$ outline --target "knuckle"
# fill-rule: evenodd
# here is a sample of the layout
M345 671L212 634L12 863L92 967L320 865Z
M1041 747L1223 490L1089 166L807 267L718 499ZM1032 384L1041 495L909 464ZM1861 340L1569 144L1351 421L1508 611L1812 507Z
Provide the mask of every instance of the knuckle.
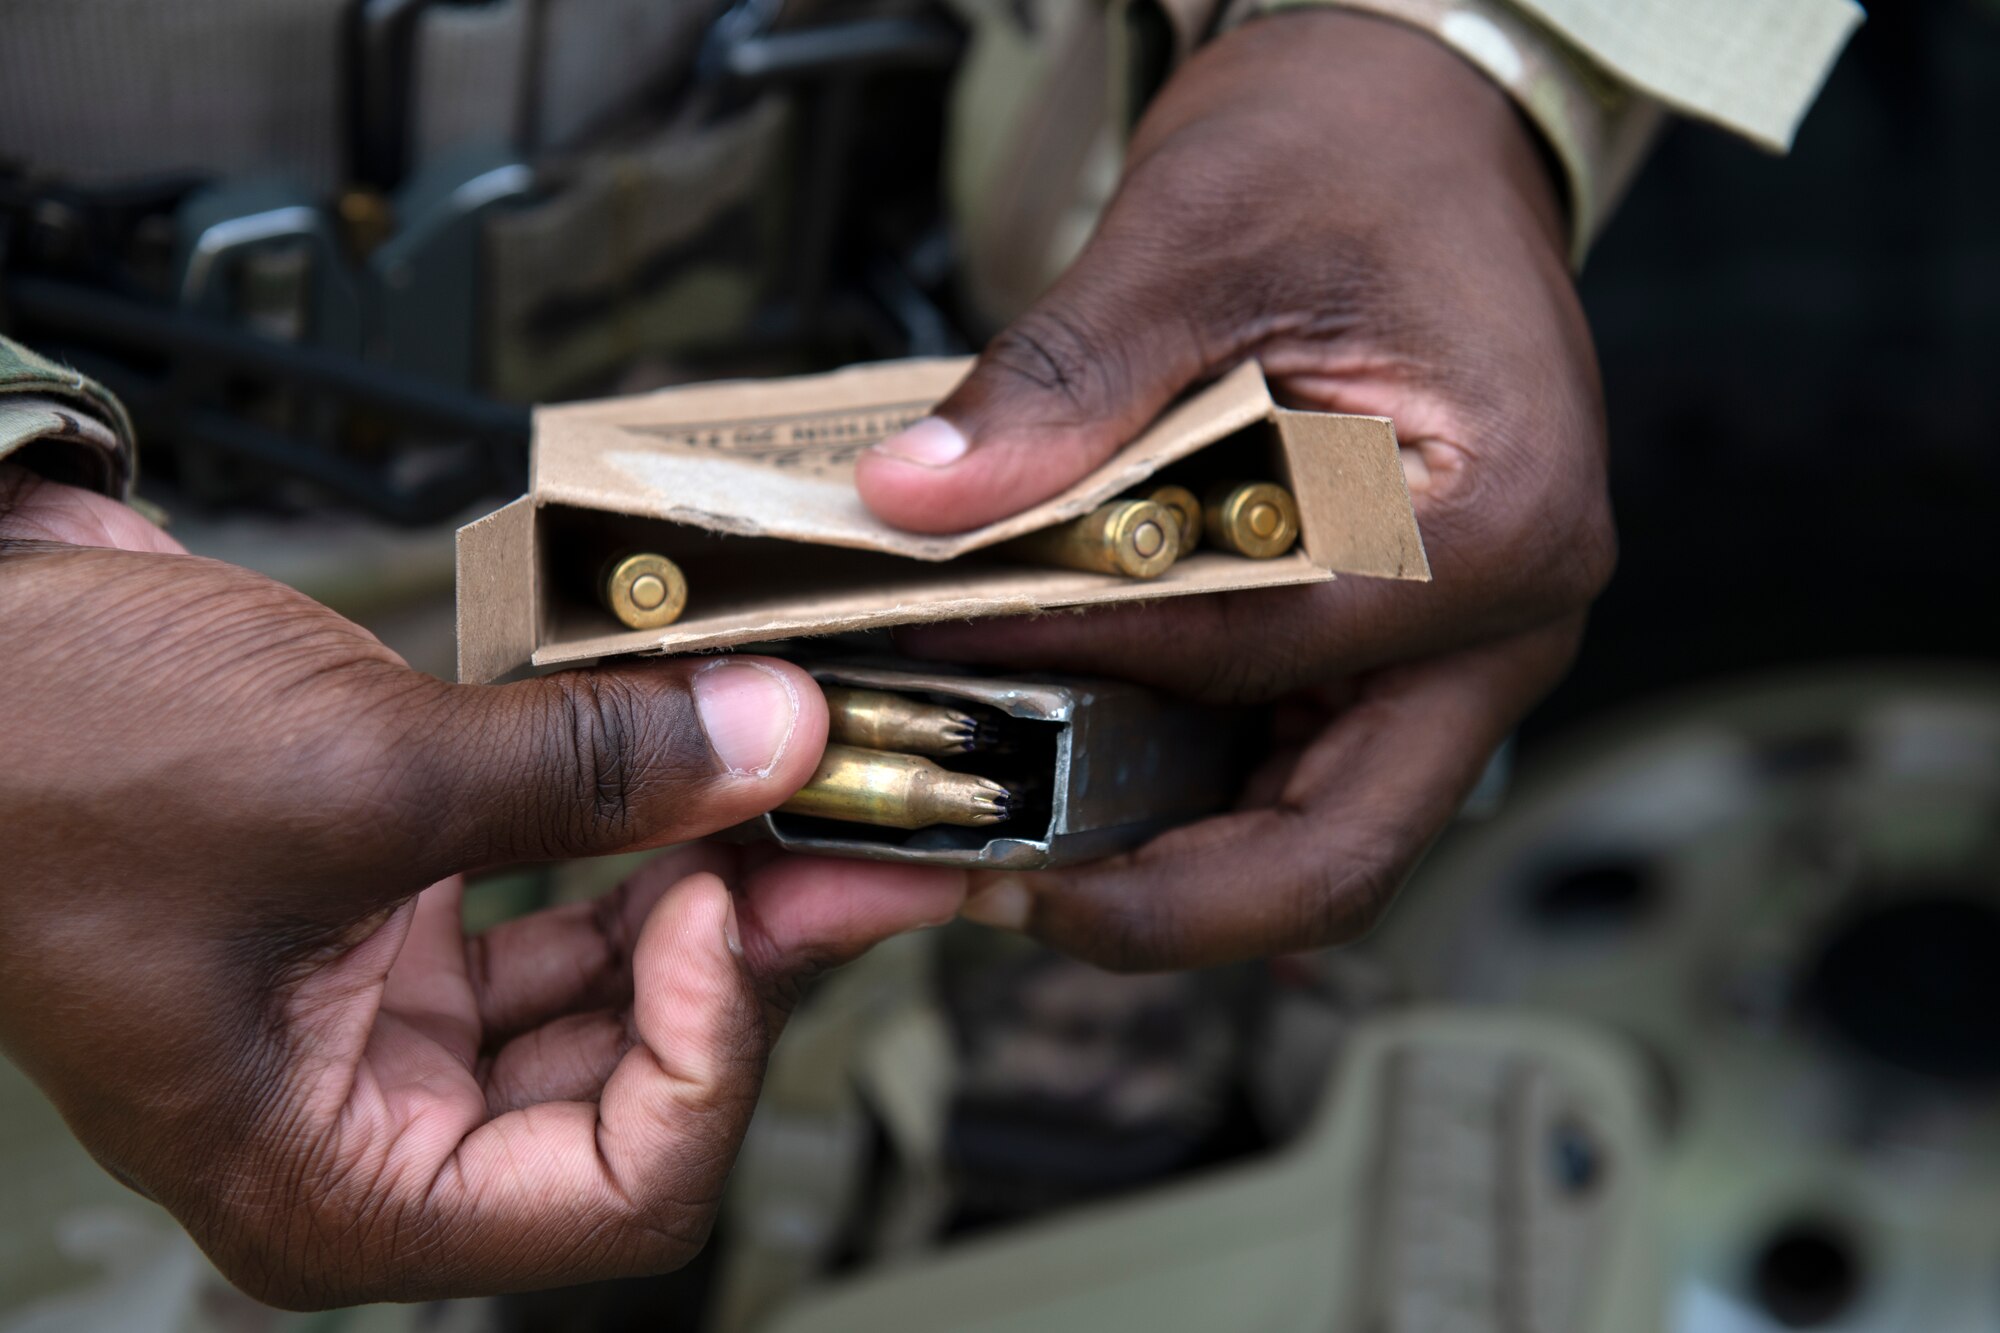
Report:
M1304 874L1293 894L1288 948L1314 948L1355 943L1371 932L1388 911L1412 867L1401 858L1379 851L1371 851L1319 865Z
M1089 933L1080 941L1081 947L1065 942L1065 948L1076 949L1094 965L1114 974L1128 975L1155 972L1183 965L1199 943L1178 927L1172 913L1133 906L1108 905L1091 919Z
M664 1193L630 1220L642 1243L651 1251L650 1257L677 1265L701 1251L711 1238L723 1198L723 1183L735 1159L734 1151L719 1151L711 1161L698 1161L692 1165L695 1178L685 1182L682 1188Z
M765 1005L781 1014L790 1014L805 997L821 977L844 961L830 948L819 947L793 951L782 966L768 971L761 969L757 989Z
M1604 590L1616 569L1618 544L1609 502L1601 480L1579 476L1552 460L1517 461L1513 469L1484 479L1459 498L1457 519L1471 539L1469 549L1486 553L1478 577L1499 583L1492 604L1506 609L1506 619L1516 624L1542 622L1587 608Z
M1144 932L1114 936L1093 947L1088 954L1089 961L1107 972L1126 976L1146 974L1171 969L1179 953L1172 944Z
M551 1236L534 1266L551 1273L601 1279L670 1272L682 1267L700 1252L712 1227L714 1207L697 1211L699 1215L683 1215L677 1204L664 1200L644 1205L633 1203L607 1208L582 1223L566 1236Z
M1262 654L1224 651L1216 654L1206 660L1203 674L1194 691L1197 698L1220 703L1245 704L1267 700L1280 691L1277 684L1279 675L1276 665Z
M561 752L568 759L578 814L595 828L618 834L631 825L633 744L638 725L629 692L614 679L590 673L576 678L559 695L562 715L560 722L568 743Z
M1540 519L1517 517L1511 526L1524 530L1513 541L1513 549L1533 552L1526 614L1541 621L1581 610L1595 601L1610 581L1617 561L1617 539L1607 504L1552 500ZM1551 523L1545 515L1554 512L1564 516Z
M1124 376L1115 340L1098 336L1090 321L1044 302L1020 318L993 339L982 358L982 368L1008 388L1029 390L1056 403L1071 416L1087 419L1101 414L1116 397Z
M532 839L544 851L557 854L576 847L620 846L636 837L643 803L663 757L655 752L654 734L662 701L645 697L634 683L615 674L586 671L555 677L542 724L541 752L547 791L554 799L537 803L538 826Z

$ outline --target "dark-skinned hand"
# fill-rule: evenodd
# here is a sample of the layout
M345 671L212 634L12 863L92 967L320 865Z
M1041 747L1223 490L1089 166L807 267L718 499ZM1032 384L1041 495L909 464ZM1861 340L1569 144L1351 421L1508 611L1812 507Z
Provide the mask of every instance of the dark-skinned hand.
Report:
M1052 496L1102 462L1182 392L1252 357L1291 405L1393 417L1435 582L1420 584L1348 578L1317 586L1178 599L1085 615L926 628L902 636L912 652L997 666L1108 674L1215 701L1283 704L1269 757L1235 812L1174 831L1129 854L1059 873L997 877L976 889L966 916L1027 931L1066 951L1121 969L1199 965L1350 941L1370 926L1516 722L1568 668L1584 615L1614 564L1599 375L1567 266L1564 212L1533 135L1500 89L1428 35L1354 14L1294 11L1253 21L1211 44L1171 78L1136 130L1122 184L1085 251L1043 298L993 341L967 380L926 420L870 451L857 473L861 499L887 522L926 533L971 529Z
M0 463L0 831L0 1045L44 1089L102 1165L173 1212L229 1278L257 1297L289 1308L473 1294L668 1270L701 1246L758 1092L765 1056L804 977L896 932L950 918L963 896L961 875L694 844L663 853L607 899L534 914L468 939L460 928L463 869L658 846L714 830L776 805L809 777L825 743L825 704L807 675L772 660L650 663L488 687L450 686L412 670L366 632L299 594L247 571L190 555L127 507Z

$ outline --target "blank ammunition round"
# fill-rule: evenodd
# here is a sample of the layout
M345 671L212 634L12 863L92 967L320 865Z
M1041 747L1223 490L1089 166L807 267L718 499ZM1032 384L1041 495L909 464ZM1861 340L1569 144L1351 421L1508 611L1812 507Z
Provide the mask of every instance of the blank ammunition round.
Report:
M1102 505L1083 517L1023 536L1005 545L1010 554L1033 563L1146 579L1156 577L1171 567L1181 551L1175 517L1163 506L1151 500L1116 500Z
M1299 517L1295 499L1289 491L1271 482L1223 483L1209 490L1204 510L1206 540L1212 545L1253 559L1270 559L1287 553L1299 538Z
M1009 815L1010 797L1006 787L983 777L948 771L925 757L830 743L813 778L779 808L790 813L903 829L918 829L940 824L974 827L999 823Z
M657 553L635 553L609 562L600 582L600 595L603 603L622 624L634 629L660 628L674 623L685 608L688 590L684 575L674 562Z
M1144 497L1169 510L1178 521L1178 556L1185 556L1196 550L1201 540L1204 520L1201 503L1194 493L1186 487L1168 484L1155 487Z
M999 738L996 727L969 712L886 691L827 686L822 688L829 710L829 738L834 742L873 749L942 756L993 748Z

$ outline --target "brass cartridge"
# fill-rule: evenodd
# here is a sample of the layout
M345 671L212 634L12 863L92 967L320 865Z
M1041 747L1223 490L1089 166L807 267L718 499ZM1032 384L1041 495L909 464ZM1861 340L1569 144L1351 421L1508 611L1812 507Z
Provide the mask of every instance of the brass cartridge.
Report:
M1287 553L1299 538L1299 516L1296 502L1289 490L1269 482L1222 483L1208 490L1204 511L1206 540L1212 545L1253 559L1270 559Z
M1179 538L1174 517L1162 506L1151 500L1125 500L1107 502L1083 517L1015 539L1003 546L1004 552L1032 563L1146 579L1158 576L1173 564L1179 553Z
M832 742L872 749L938 756L952 755L993 748L1000 737L994 725L960 709L928 703L906 696L885 691L828 686L823 689L829 712L829 737Z
M599 582L600 600L622 624L634 629L660 628L674 623L684 610L688 591L684 575L674 562L659 554L637 553L608 561Z
M952 772L921 756L830 743L813 778L779 808L784 812L903 829L919 829L942 823L970 827L997 824L1009 815L1010 795L1001 784L974 775Z
M1143 497L1166 508L1178 520L1178 556L1185 556L1197 549L1202 537L1204 519L1202 505L1194 493L1186 487L1168 484L1155 487Z

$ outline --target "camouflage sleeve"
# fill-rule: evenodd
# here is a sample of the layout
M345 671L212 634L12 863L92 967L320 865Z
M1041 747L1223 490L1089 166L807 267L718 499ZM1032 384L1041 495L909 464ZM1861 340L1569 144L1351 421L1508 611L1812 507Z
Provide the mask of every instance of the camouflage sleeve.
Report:
M1313 5L1334 5L1403 22L1438 37L1506 89L1543 135L1565 175L1571 215L1572 261L1578 265L1642 160L1667 111L1712 121L1772 151L1784 152L1862 13L1852 0L1232 0L1222 26L1264 13Z
M118 400L92 381L4 337L0 337L0 459L20 462L47 476L128 501L136 474L136 441L130 421Z

